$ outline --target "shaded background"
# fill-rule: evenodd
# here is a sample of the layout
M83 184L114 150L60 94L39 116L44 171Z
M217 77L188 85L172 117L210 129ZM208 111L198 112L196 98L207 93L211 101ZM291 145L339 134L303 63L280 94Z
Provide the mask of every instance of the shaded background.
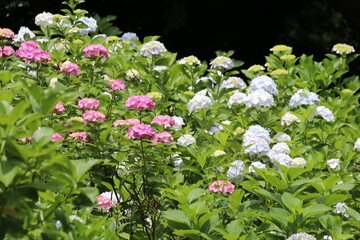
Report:
M91 16L98 14L102 17L109 15L114 15L118 18L112 22L124 32L135 32L140 37L159 35L160 39L169 51L178 53L178 58L190 55L195 55L201 60L210 60L216 56L214 52L218 50L224 51L235 50L234 58L245 61L245 67L255 64L265 64L264 55L268 54L271 47L277 44L285 44L293 47L295 55L299 55L303 53L315 55L315 59L322 59L325 53L330 52L333 45L337 43L347 43L355 47L356 52L360 51L360 0L275 0L271 1L261 0L206 0L167 0L145 1L123 0L87 0L86 3L79 4L79 8L88 10ZM33 30L38 29L33 20L37 14L46 11L55 14L65 7L60 0L0 0L0 27L10 28L16 33L21 26L26 26ZM359 69L357 60L355 69Z

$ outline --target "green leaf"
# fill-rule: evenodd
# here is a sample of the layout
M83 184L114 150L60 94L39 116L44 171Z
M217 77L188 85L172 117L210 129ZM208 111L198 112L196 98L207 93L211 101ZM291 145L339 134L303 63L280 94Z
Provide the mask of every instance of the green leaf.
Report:
M174 233L175 234L179 236L187 237L191 239L199 239L199 237L201 234L202 233L198 230L175 230Z
M297 198L295 198L292 194L288 193L285 192L281 197L282 202L290 211L294 213L297 212L299 213L302 208L302 204L303 204L301 200Z
M12 182L17 173L18 168L16 163L14 162L7 161L4 161L0 162L0 181L6 186L4 187L8 187Z
M94 165L100 161L95 159L94 159L92 160L72 160L71 163L75 168L74 176L77 183L85 173Z
M304 219L304 220L312 216L325 213L325 212L330 210L330 208L323 204L314 204L304 208L304 210L302 214Z
M169 226L175 229L189 229L190 227L190 219L186 213L180 210L168 210L164 212L164 218L167 219L167 222Z
M100 195L99 194L99 192L97 188L93 187L82 187L84 188L79 188L77 189L81 191L81 193L82 193L87 197L89 197L87 198L93 202L91 203L95 203L97 200L96 201L96 196Z
M0 73L0 81L5 82L3 83L7 83L11 80L12 76L11 71L5 70L1 70Z

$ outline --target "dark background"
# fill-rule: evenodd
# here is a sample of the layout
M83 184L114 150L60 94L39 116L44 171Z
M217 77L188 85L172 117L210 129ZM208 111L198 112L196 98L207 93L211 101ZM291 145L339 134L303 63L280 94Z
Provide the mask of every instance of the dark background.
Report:
M199 59L208 61L216 56L214 52L218 50L224 51L235 50L234 58L245 61L245 67L255 64L265 64L264 55L268 54L271 47L277 44L284 44L292 46L296 55L307 54L314 54L316 59L322 59L325 53L330 52L333 45L337 43L347 43L355 47L356 52L360 52L360 0L254 0L206 0L168 0L146 1L122 0L88 0L77 7L89 11L90 16L98 14L102 17L109 15L114 15L118 17L113 23L124 32L135 32L141 39L147 36L160 35L160 39L169 51L178 53L178 58L190 55L196 55ZM34 23L34 19L37 14L45 11L53 13L61 13L61 9L66 7L59 0L0 0L0 27L10 28L16 33L21 26L27 26L32 30L39 29ZM359 66L359 60L355 63Z

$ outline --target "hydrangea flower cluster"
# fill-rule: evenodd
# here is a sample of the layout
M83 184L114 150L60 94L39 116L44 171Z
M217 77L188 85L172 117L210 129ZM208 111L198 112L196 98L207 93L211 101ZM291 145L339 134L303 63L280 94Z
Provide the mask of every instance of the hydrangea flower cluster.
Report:
M78 65L74 63L71 63L70 61L66 61L61 65L60 70L61 72L71 75L75 75L75 76L79 74L80 69Z
M20 48L16 51L16 55L21 58L24 58L26 63L28 63L32 61L37 62L50 61L51 59L50 54L47 52L41 49L40 48L37 42L32 40L33 41L28 41L21 43Z
M141 123L137 124L132 125L134 126L129 127L128 136L128 138L134 138L139 140L144 139L153 139L155 132L153 128L149 125Z
M161 115L154 117L154 118L151 123L156 123L161 125L173 127L175 125L175 121L173 117L166 115Z
M331 169L335 169L340 170L340 159L329 159L331 160L327 160L327 163Z
M82 117L85 123L88 121L95 122L104 122L105 120L105 115L102 113L97 111L91 110L89 110L85 112Z
M105 209L107 210L111 208L111 207L115 207L121 199L120 195L114 192L110 191L106 192L104 192L97 196L98 201L98 205L101 209Z
M212 107L212 102L211 98L204 95L198 94L197 94L187 103L187 107L190 113L193 112L197 112L201 109L207 109Z
M344 217L348 218L349 216L348 212L347 214L348 205L347 207L346 203L342 202L338 202L334 207L335 207L334 212L339 214L343 214L344 216Z
M244 161L238 160L231 163L232 167L229 167L227 172L226 175L227 177L232 178L241 178L242 176L243 171L245 167Z
M89 98L84 98L79 101L78 102L78 107L82 109L98 109L100 106L100 102L98 100Z
M109 55L108 54L106 47L100 44L92 44L87 46L83 50L85 58L86 57L93 58L98 57L102 57L106 59L107 59Z
M152 98L146 96L142 96L136 95L128 98L126 102L126 108L129 109L145 110L152 110L155 106L155 102L153 102Z
M0 45L0 57L7 57L11 55L15 52L14 50L11 46L7 46L1 47Z
M233 62L230 58L222 56L218 56L212 61L210 63L211 68L212 68L229 69L234 67L234 63Z
M309 234L304 232L300 232L302 233L297 233L292 235L288 238L285 240L316 240L316 238Z
M180 64L184 64L192 66L193 65L200 65L201 63L199 59L195 56L191 55L192 56L185 57L179 60L178 63Z
M357 139L354 145L354 149L356 149L359 153L360 151L360 138L357 138Z
M265 155L269 152L270 148L269 143L270 145L270 135L268 131L259 125L252 125L254 126L250 126L248 130L244 133L243 140L243 147L247 147L244 152L250 155Z
M140 54L145 57L149 57L153 55L166 55L164 54L168 51L167 50L163 44L164 43L162 43L158 41L151 41L142 45L142 46L140 50Z
M208 187L210 191L215 192L227 192L231 194L235 189L235 186L229 181L228 181L219 180L215 181Z
M318 106L315 111L314 116L320 116L324 119L329 122L330 121L334 121L334 115L331 110L323 106Z
M277 134L271 139L275 142L284 142L291 141L291 137L288 134L284 133L279 133Z
M190 145L196 142L196 140L193 136L189 134L186 134L184 135L179 138L178 137L177 143L180 145L185 147Z
M249 167L248 172L252 173L256 173L255 172L254 168L261 169L265 169L266 167L266 165L259 161L251 163L251 165Z
M95 32L97 29L97 23L96 19L95 19L91 17L82 17L75 21L75 25L78 21L79 22L86 25L88 27L84 28L80 28L80 32L87 35L90 32Z
M183 125L185 125L183 118L178 116L172 116L173 120L174 118L175 123L173 127L176 131L180 130L181 129Z
M270 93L270 94L277 95L278 93L277 87L275 81L274 83L273 79L268 76L264 75L263 75L253 79L250 84L250 89L253 91L259 90L261 89L266 91Z
M88 142L90 139L86 133L87 132L82 131L84 132L76 132L69 135L72 137L76 140Z
M51 138L51 140L52 142L61 141L64 139L59 133L54 133Z
M0 28L0 38L2 38L13 39L14 37L14 33L11 29L5 28Z
M57 114L61 113L65 111L65 108L63 104L61 103L63 102L58 102L52 110L52 113L56 113Z
M124 120L116 120L113 124L114 128L115 127L126 125L130 125L139 124L141 123L139 119L128 119Z
M296 116L292 114L289 112L288 112L284 114L281 119L281 125L290 125L294 122L300 122L300 119Z
M305 89L300 89L291 97L289 105L291 107L297 107L303 105L307 105L318 104L320 101L318 95Z
M293 158L291 163L291 167L305 168L303 167L305 167L307 163L305 159L300 157L295 157L297 158Z
M345 54L345 55L355 52L355 51L354 47L351 46L347 44L339 43L335 45L334 45L332 49L332 51L338 54Z
M166 131L164 132L156 133L153 138L153 142L156 143L172 142L174 140L173 136L168 132Z
M54 25L53 16L53 14L48 12L43 11L45 12L38 14L35 18L35 24L39 26L46 27L50 25Z
M234 94L230 96L228 103L228 106L231 108L233 104L244 104L247 100L247 95L241 92L235 92Z
M270 107L275 105L273 96L268 92L262 89L257 89L259 90L252 91L246 96L245 101L244 101L247 108L256 107L254 108L259 109L262 107Z
M111 79L106 82L110 85L112 90L116 91L120 90L124 90L126 88L124 82L121 80L115 80Z
M237 77L229 77L229 78L225 80L221 83L220 88L233 88L244 89L246 88L246 84L245 83L241 78Z

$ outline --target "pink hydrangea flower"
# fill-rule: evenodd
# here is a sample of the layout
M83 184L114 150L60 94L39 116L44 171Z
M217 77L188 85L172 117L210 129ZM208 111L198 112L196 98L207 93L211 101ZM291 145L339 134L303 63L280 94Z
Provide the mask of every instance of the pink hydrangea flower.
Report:
M14 37L14 32L11 30L7 28L0 28L0 38L8 38L13 39Z
M74 63L72 63L68 61L67 61L63 63L60 68L60 71L67 74L72 75L78 75L80 70L78 65Z
M122 82L124 81L118 80L110 80L106 82L111 86L112 90L116 91L120 90L124 90L126 88L124 83Z
M174 139L170 133L166 131L165 132L161 132L154 135L153 140L154 143L161 143L168 142L172 142Z
M114 128L115 127L126 125L132 125L141 123L139 119L128 119L126 120L116 120L113 124Z
M155 107L155 103L153 102L152 98L145 96L139 96L135 95L128 98L126 102L126 108L130 109L134 109L141 110L146 109L150 110L154 108Z
M62 141L64 138L58 133L54 133L51 138L52 143L53 142L58 141Z
M231 193L235 190L235 186L229 181L225 181L219 180L218 181L214 181L209 187L209 190L213 192L218 192L218 191L222 192L226 192Z
M63 104L61 103L63 102L58 102L52 110L53 113L61 113L65 111L65 108Z
M82 117L85 123L87 121L96 122L104 122L105 120L105 115L102 113L97 111L89 110L85 112Z
M75 132L69 135L72 137L74 137L75 140L85 141L89 141L89 137L87 136L86 132Z
M98 109L100 106L100 102L98 100L89 98L85 98L81 99L78 103L78 107L84 109Z
M100 195L98 197L97 195L98 202L98 206L102 209L110 209L112 205L112 203L111 199L107 198L106 196Z
M154 118L151 123L155 123L166 126L171 126L172 128L175 124L175 121L173 117L166 115L161 115L154 117Z
M34 138L30 136L31 137L29 137L18 139L19 142L24 142L25 143L32 142L30 141Z
M87 46L86 46L83 51L84 52L84 56L87 57L93 58L98 57L108 58L108 54L107 50L103 45L99 44L92 44Z
M29 63L31 60L37 62L42 61L40 62L48 60L47 61L51 60L50 54L47 52L41 49L40 48L37 42L32 40L33 41L29 41L21 43L20 47L16 52L16 56L20 57L25 59L25 62Z
M141 124L136 124L130 127L129 130L128 134L128 138L134 138L139 140L144 139L151 139L154 137L155 133L154 129L149 125L140 123Z
M0 57L7 57L11 55L15 52L13 48L10 46L3 46L5 47L0 47Z

